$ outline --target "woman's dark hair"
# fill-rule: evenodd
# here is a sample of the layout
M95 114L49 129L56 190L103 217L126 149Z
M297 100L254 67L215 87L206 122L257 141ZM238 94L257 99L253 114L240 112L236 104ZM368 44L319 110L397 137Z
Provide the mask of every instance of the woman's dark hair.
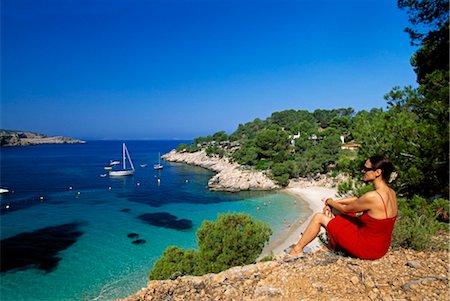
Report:
M381 155L374 155L369 158L370 161L372 165L372 168L376 169L380 169L382 172L382 177L385 182L389 182L390 176L394 168L392 162L387 158Z

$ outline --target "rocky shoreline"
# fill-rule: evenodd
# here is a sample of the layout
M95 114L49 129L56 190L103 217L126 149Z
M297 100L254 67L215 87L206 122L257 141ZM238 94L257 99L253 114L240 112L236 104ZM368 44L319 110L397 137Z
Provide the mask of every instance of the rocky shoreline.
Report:
M247 170L244 169L236 163L231 163L227 158L211 157L207 156L205 151L200 151L191 153L187 152L178 152L175 150L172 151L162 156L162 159L169 162L173 162L184 163L199 166L218 173L210 179L208 183L209 188L214 191L224 191L233 192L249 190L271 190L281 188L277 184L261 171Z
M421 252L403 249L392 250L380 260L368 261L343 256L332 253L328 254L318 253L311 254L302 259L289 263L278 261L261 262L251 265L235 267L217 274L209 274L201 276L188 276L180 277L174 280L150 281L147 287L121 301L194 300L272 300L276 301L303 300L381 300L392 301L409 300L413 301L430 300L449 300L448 280L449 266L448 251L430 252ZM447 234L443 239L449 239Z
M59 136L50 136L43 134L28 132L19 131L1 130L0 133L0 146L5 147L22 146L26 146L42 144L82 144L87 142L81 140Z

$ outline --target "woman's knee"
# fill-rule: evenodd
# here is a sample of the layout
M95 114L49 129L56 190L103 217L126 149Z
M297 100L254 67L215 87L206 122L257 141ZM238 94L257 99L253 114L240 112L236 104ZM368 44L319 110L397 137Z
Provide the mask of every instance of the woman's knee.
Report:
M325 214L321 212L317 212L313 217L314 220L320 222L323 218L324 216L325 218Z
M323 225L327 224L332 218L325 215L324 213L319 212L315 214L313 218L314 221Z

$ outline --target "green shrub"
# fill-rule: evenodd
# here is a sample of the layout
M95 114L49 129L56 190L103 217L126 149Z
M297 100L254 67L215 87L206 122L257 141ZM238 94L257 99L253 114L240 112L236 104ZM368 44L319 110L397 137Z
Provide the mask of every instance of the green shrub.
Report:
M261 262L265 262L274 260L275 258L274 254L273 253L272 251L269 255L267 255L260 260Z
M368 192L374 190L374 188L372 184L367 184L349 177L348 181L343 181L338 184L338 194L339 196L350 195L359 197Z
M434 248L431 240L432 236L436 234L440 227L439 223L434 219L426 215L400 215L396 223L393 235L392 247L397 247L410 248L416 250L424 250Z
M178 152L187 151L190 149L190 145L182 143L181 144L180 143L176 149Z
M197 236L199 248L199 254L202 259L201 264L201 269L206 273L216 273L234 266L243 265L253 263L260 254L265 244L269 239L272 232L271 227L259 221L254 221L250 215L243 213L229 213L227 214L220 214L216 222L208 221L204 221L202 225L197 232Z
M170 246L164 251L163 255L155 264L152 270L151 270L149 279L152 280L175 279L179 276L186 275L198 275L200 271L198 270L197 265L198 260L199 260L197 252L192 250L186 250L179 248L175 246Z
M338 194L339 196L343 196L351 192L353 188L353 182L351 178L349 180L343 181L338 184Z
M224 149L218 146L212 145L208 145L205 151L208 157L210 157L214 155L218 155L221 159L225 154L225 153Z
M448 223L449 221L449 201L445 199L441 198L437 198L439 199L435 199L431 204L431 209L435 212L437 220L444 223Z
M448 200L442 199L437 199L430 204L422 196L414 195L409 201L404 198L399 198L398 201L399 216L394 229L392 245L395 247L412 248L410 249L422 250L437 248L431 238L440 230L449 228L447 223L438 222L439 214L444 210L448 210ZM446 208L439 211L438 208Z
M274 178L277 183L282 186L287 186L289 183L289 174L285 173L287 174L283 174L278 176L274 176Z
M260 160L259 160L256 166L256 169L259 170L267 170L270 166L271 161L263 159L262 159Z
M150 280L173 279L179 276L186 275L200 275L213 272L216 273L234 266L249 264L255 262L272 233L270 226L259 221L254 221L250 215L243 213L230 213L219 215L217 221L204 221L202 225L197 232L199 251L186 250L173 246L167 248L160 259L155 263L153 268L150 273Z

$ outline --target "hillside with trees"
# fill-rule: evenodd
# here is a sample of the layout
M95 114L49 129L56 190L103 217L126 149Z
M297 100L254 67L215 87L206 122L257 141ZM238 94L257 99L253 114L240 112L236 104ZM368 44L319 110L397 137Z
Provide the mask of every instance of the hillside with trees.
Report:
M409 197L417 194L427 197L449 197L449 102L449 62L448 1L410 1L398 1L399 7L407 12L412 27L404 30L410 35L411 43L419 47L411 59L412 66L417 75L418 87L395 87L385 95L387 109L377 108L366 111L355 112L351 107L329 110L318 109L312 112L304 110L287 110L274 113L264 120L257 118L250 122L239 125L235 132L229 135L222 131L209 136L196 138L191 145L181 144L177 150L193 152L204 148L209 155L227 156L236 162L254 169L267 171L279 184L286 185L291 178L302 177L315 177L319 174L328 174L332 176L339 172L344 172L355 178L359 177L360 166L368 156L375 154L383 154L389 157L395 165L398 176L393 185L399 195ZM353 142L356 150L348 149L344 143ZM354 183L348 183L347 188L354 188Z

